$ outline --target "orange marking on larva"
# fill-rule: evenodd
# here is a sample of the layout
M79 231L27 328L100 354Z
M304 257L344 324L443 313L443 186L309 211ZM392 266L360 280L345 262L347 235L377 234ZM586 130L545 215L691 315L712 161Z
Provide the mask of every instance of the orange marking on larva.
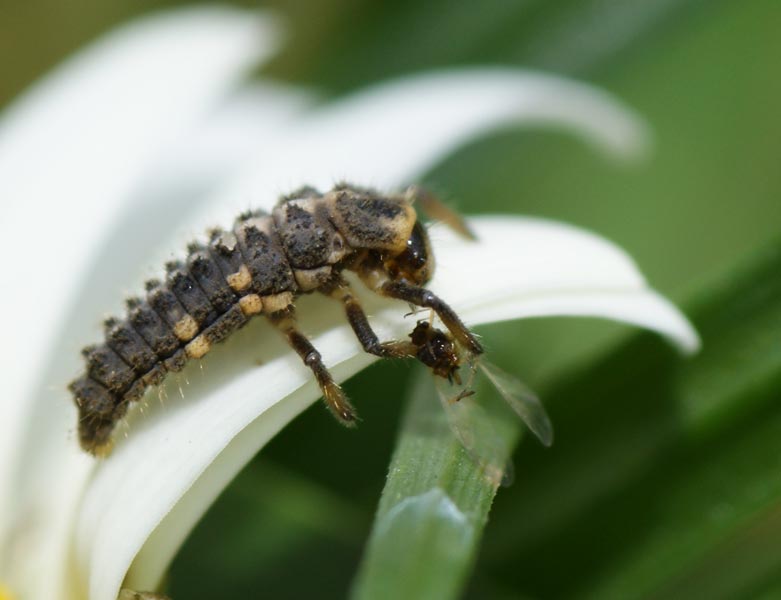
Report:
M191 315L187 315L176 323L173 328L174 333L179 340L184 341L190 341L198 332L198 325Z
M271 314L284 309L293 303L293 295L289 292L281 292L283 293L263 297L262 302L266 313Z
M326 282L331 274L332 270L330 266L313 269L297 269L294 273L295 280L302 291L310 291L318 288Z
M242 264L238 272L226 276L226 280L228 284L234 291L238 292L246 290L250 286L252 279L250 272L246 265Z
M211 345L208 339L203 335L199 335L185 346L185 352L189 358L200 358L204 356L209 352Z
M91 451L96 457L100 458L104 458L110 455L113 448L114 444L113 440L110 440L105 443L98 445L94 446Z
M259 295L255 294L250 294L239 299L239 305L244 315L249 316L259 314L263 311L263 303Z

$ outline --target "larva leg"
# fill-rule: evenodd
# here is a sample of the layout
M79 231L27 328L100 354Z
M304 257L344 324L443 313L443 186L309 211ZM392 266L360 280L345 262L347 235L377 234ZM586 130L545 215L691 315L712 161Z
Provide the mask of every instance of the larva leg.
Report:
M348 321L356 336L366 352L383 358L400 358L415 357L418 349L412 342L408 341L397 340L381 343L369 323L368 319L359 302L346 282L342 281L337 286L322 290L324 294L338 300L343 304Z
M463 323L456 313L441 299L428 289L397 281L387 281L381 285L377 291L384 296L403 300L417 306L433 309L445 325L460 343L464 345L469 352L475 355L483 354L482 347L474 335Z
M282 310L269 314L269 321L285 335L290 345L312 371L320 387L327 406L337 419L347 426L354 426L358 418L355 410L340 387L336 383L323 363L320 354L298 328L295 318L295 313L292 305Z

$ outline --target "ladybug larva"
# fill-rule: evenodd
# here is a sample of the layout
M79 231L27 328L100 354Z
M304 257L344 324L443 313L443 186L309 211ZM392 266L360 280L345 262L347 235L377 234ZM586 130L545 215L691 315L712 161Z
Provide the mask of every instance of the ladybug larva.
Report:
M372 292L434 310L456 341L473 357L482 353L481 345L456 314L444 301L424 287L433 274L434 262L426 229L417 217L413 202L421 203L427 211L465 234L467 229L455 214L416 186L398 194L385 195L371 189L342 184L325 194L307 186L281 199L270 214L258 210L240 215L230 231L215 229L209 232L208 243L191 243L186 260L167 263L165 279L147 281L145 298L129 298L126 318L105 321L105 342L83 349L87 371L69 385L79 411L78 430L81 448L98 456L110 452L112 432L132 402L141 398L148 387L160 384L167 373L181 371L188 359L202 357L256 315L262 314L278 329L316 378L327 406L339 421L348 426L356 424L356 412L323 363L320 354L300 330L296 322L295 299L302 294L320 292L342 303L347 319L365 351L380 357L415 357L422 361L419 343L403 340L380 342L342 272L353 271Z

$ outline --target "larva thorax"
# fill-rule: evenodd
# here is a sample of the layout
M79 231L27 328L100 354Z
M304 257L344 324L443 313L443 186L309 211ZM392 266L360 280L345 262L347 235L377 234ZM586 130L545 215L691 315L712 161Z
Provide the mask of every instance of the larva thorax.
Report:
M340 185L324 195L308 187L281 199L270 215L260 210L240 215L229 232L219 229L210 230L207 242L190 244L186 260L167 263L165 278L146 282L146 297L128 299L126 318L106 320L103 343L83 349L87 371L69 385L79 411L79 437L82 448L94 454L108 453L115 424L124 416L131 402L140 399L148 387L160 384L168 372L179 372L190 358L201 358L215 345L245 324L253 315L292 315L292 304L297 295L317 290L332 292L338 285L343 268L366 271L384 269L384 259L404 254L416 223L416 214L406 196L384 197L374 191ZM292 345L301 354L304 343L289 335Z

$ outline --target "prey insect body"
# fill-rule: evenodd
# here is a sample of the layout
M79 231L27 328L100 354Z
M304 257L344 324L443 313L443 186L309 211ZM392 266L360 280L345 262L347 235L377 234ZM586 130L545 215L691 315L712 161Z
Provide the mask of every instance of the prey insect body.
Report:
M419 321L410 335L416 358L431 369L433 373L455 384L455 389L438 386L438 391L452 428L469 452L473 449L472 435L467 431L470 427L469 419L460 418L454 409L462 401L474 395L473 382L478 371L482 372L508 405L523 421L532 433L546 446L553 444L553 427L538 396L517 379L487 360L482 353L474 353L462 346L452 334L436 328L428 321ZM491 458L478 455L478 459Z
M416 350L415 357L431 369L432 373L440 377L436 382L437 391L451 430L469 455L497 485L505 478L509 457L504 455L505 450L490 427L489 420L479 414L482 410L473 397L476 393L473 384L478 371L484 375L511 409L520 417L532 433L546 446L551 446L553 439L553 428L545 409L535 394L519 380L488 361L482 353L474 353L464 346L449 332L445 332L435 327L427 319L418 322L409 337ZM445 385L445 379L452 385Z
M424 287L434 273L434 261L426 229L418 219L413 203L417 201L428 212L463 232L469 232L455 214L419 188L410 188L405 193L385 195L374 190L343 184L324 194L308 186L282 198L270 214L258 210L240 215L230 230L210 230L207 242L190 244L186 260L167 263L165 279L147 281L145 297L128 299L125 319L107 319L103 343L84 348L86 371L69 385L79 412L78 431L81 448L95 455L105 455L111 448L113 430L133 402L141 398L149 386L159 385L168 373L180 371L189 359L202 357L256 315L264 315L284 336L316 378L326 404L337 419L348 426L356 423L356 411L323 364L321 356L297 325L295 301L301 294L319 292L339 301L352 328L365 351L383 358L416 358L431 367L435 374L448 377L442 357L434 364L415 339L380 342L350 286L341 274L352 270L373 293L433 310L448 330L450 338L473 357L483 352L480 343L446 302Z

